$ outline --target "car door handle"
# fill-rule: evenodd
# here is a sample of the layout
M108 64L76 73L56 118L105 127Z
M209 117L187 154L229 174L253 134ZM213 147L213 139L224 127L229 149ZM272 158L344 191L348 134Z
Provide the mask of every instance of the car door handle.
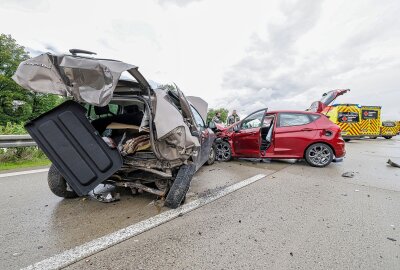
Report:
M313 131L313 129L311 128L305 128L301 129L301 131Z

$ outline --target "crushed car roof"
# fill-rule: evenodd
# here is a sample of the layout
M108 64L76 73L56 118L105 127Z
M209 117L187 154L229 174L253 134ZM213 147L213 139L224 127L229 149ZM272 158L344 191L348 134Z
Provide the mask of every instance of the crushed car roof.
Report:
M151 87L138 70L137 66L119 61L106 59L100 59L71 55L55 55L48 53L21 62L13 78L15 82L24 88L36 92L57 94L63 96L73 96L77 101L89 103L94 105L103 106L108 104L123 72L127 71L138 83L143 94L150 95Z

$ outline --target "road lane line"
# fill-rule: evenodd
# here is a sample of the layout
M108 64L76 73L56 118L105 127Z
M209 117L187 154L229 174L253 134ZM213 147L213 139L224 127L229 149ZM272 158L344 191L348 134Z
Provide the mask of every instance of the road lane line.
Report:
M45 168L41 169L31 170L15 172L10 173L6 173L0 174L0 178L7 177L22 175L37 173L44 172L46 172L50 169L48 168Z
M183 205L176 209L172 209L155 216L112 233L78 246L22 269L25 270L29 270L56 269L60 269L79 261L85 258L108 248L156 227L173 219L203 206L231 193L255 182L267 176L263 174L259 174L232 185L213 192L192 202Z

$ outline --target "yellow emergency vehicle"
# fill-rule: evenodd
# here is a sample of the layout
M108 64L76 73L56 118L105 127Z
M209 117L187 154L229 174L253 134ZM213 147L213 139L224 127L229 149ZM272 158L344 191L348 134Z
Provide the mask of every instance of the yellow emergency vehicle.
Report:
M367 136L371 138L375 138L379 136L380 136L381 122L381 106L362 106L361 109L360 132L361 131L360 135L363 136Z
M398 132L398 128L396 122L394 121L383 121L381 127L381 136L385 138L386 139L390 139L394 136L396 136Z
M357 104L336 104L327 107L321 112L324 114L334 123L340 127L342 131L342 136L345 141L349 141L354 138L362 138L361 131L361 106Z
M398 134L399 136L400 134L400 121L395 121L397 122Z

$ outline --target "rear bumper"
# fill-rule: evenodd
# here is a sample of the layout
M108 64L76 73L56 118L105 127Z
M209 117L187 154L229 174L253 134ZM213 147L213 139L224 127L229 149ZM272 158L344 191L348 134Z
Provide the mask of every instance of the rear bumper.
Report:
M337 158L341 158L345 156L346 152L345 147L345 143L343 142L339 142L334 145L335 157Z

